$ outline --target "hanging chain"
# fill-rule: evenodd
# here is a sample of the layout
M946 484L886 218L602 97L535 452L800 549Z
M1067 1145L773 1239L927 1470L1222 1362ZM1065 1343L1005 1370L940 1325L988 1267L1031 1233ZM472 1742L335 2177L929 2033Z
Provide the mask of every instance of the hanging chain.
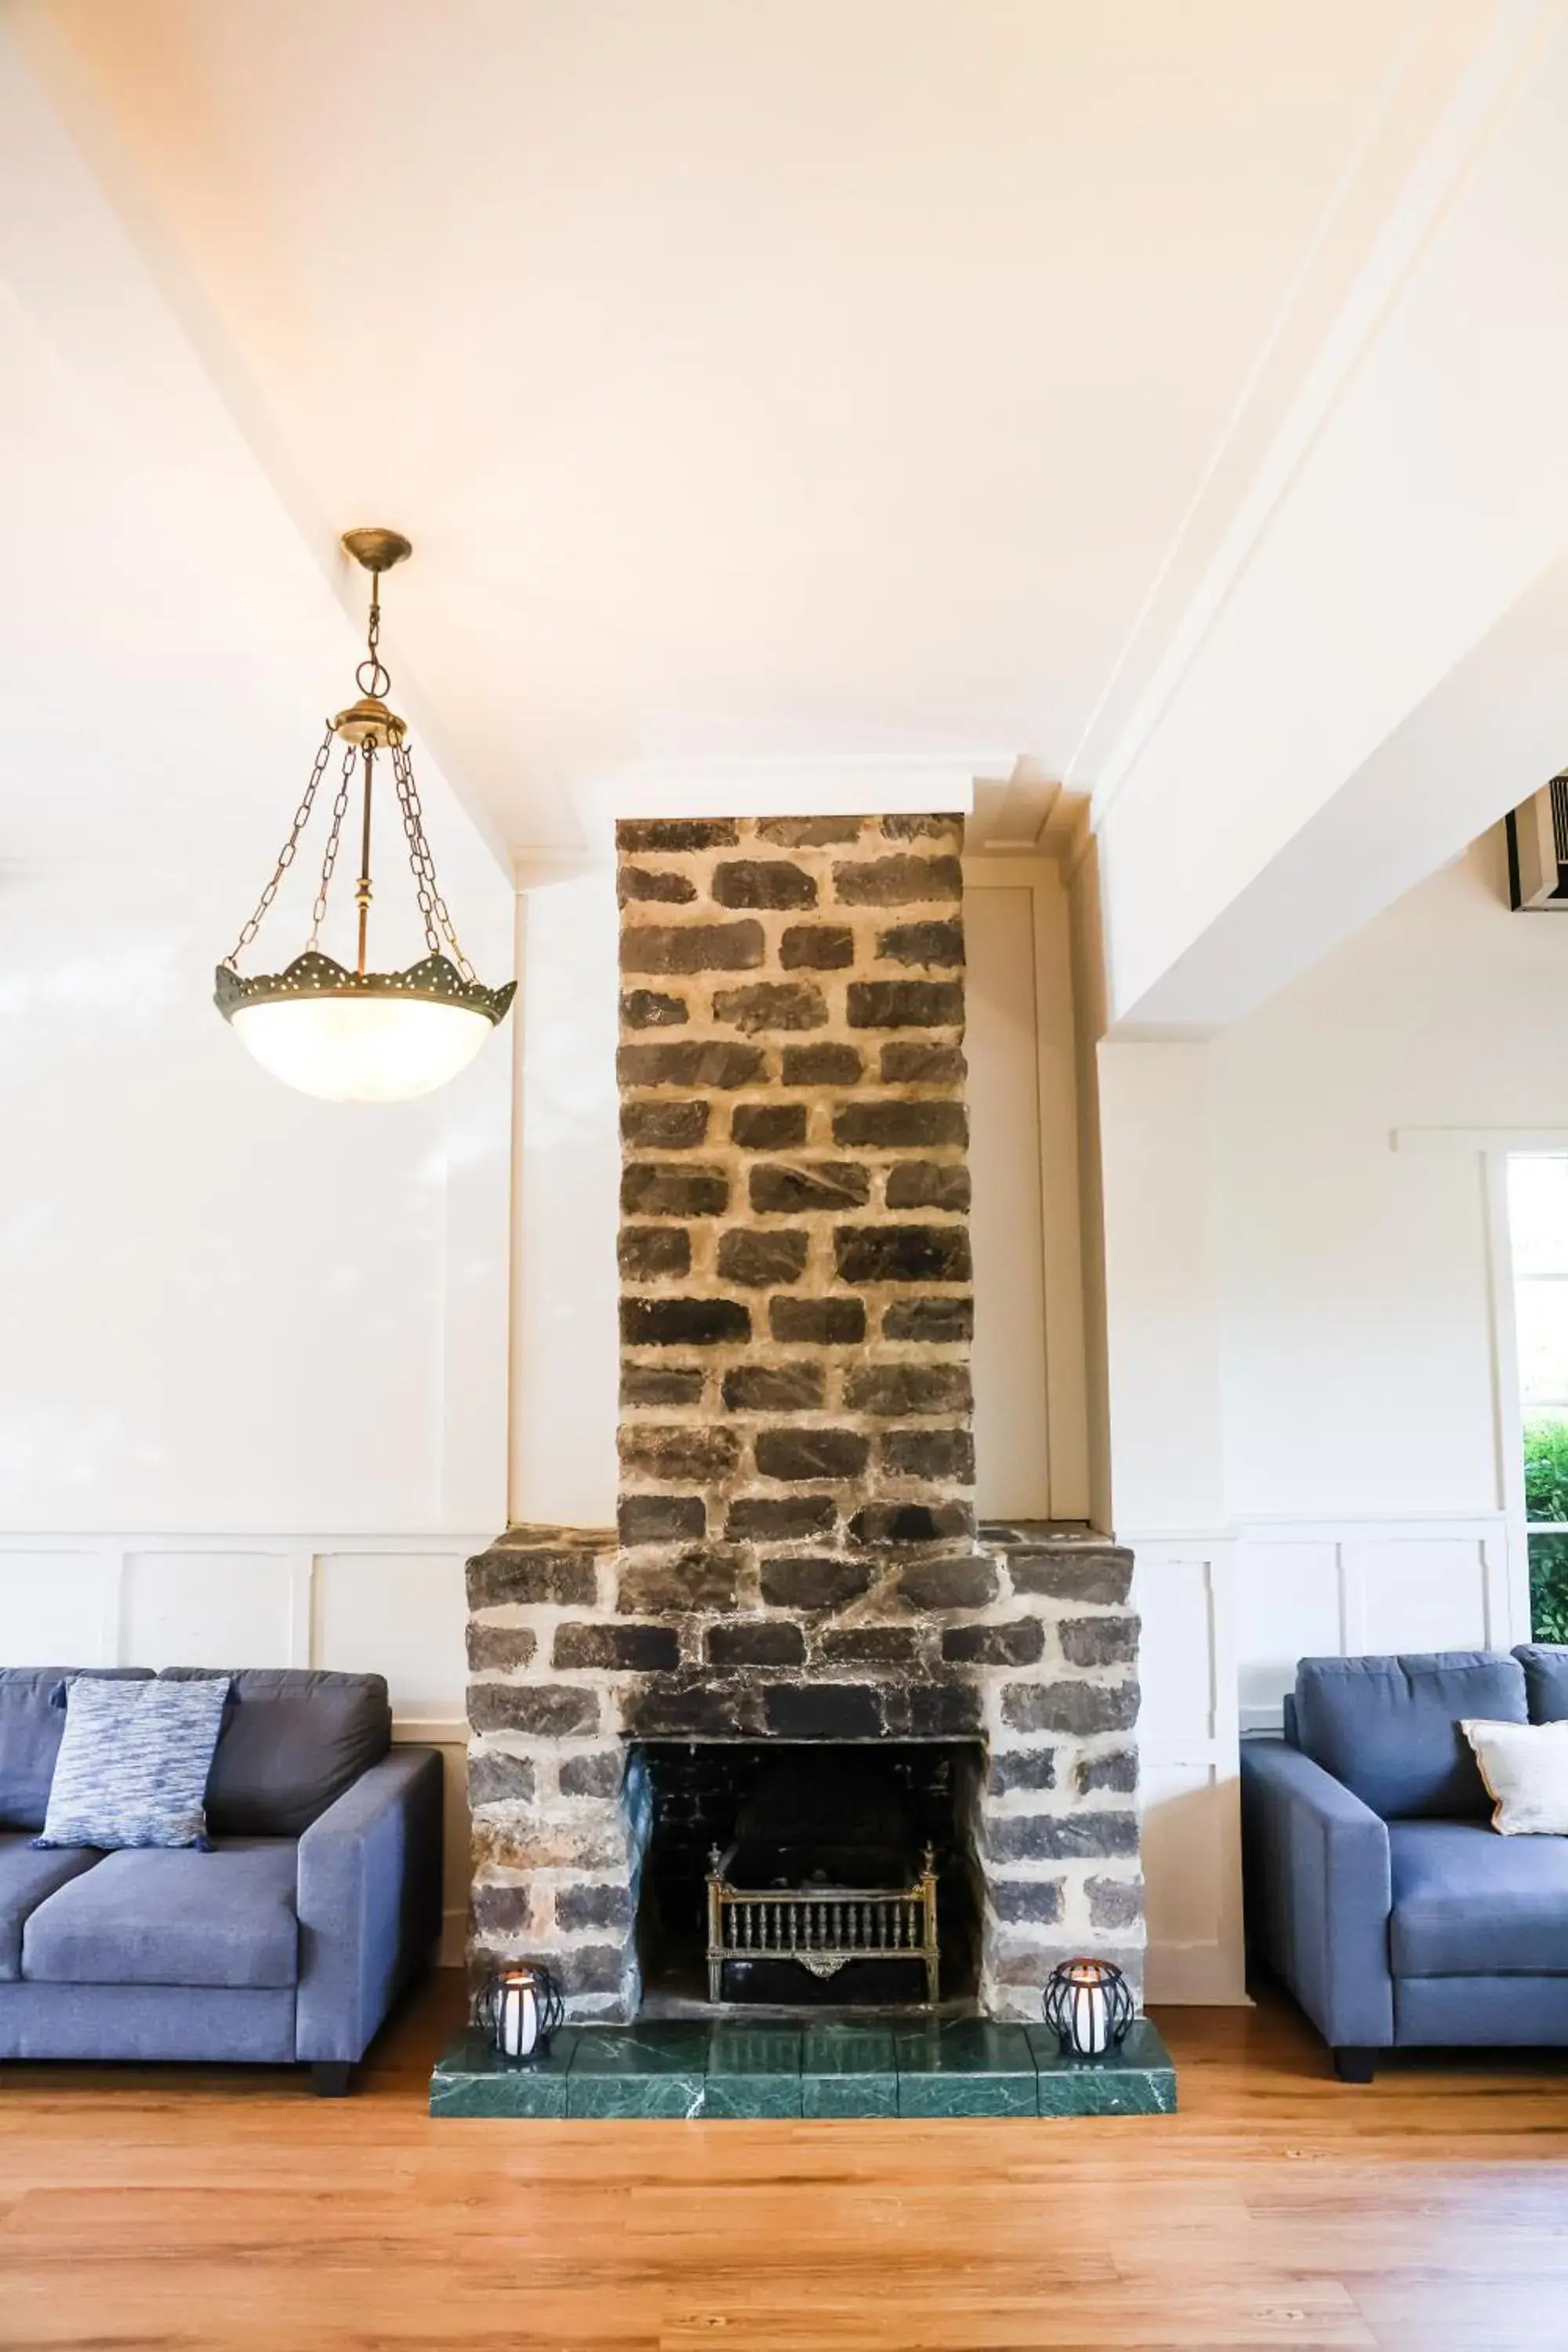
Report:
M424 832L422 811L409 753L405 746L396 742L390 747L396 791L427 943L432 954L442 953L442 934L450 947L453 959L464 982L472 982L476 975L462 949L437 882L434 860Z
M237 958L252 941L275 898L284 875L294 861L300 838L310 820L314 801L324 772L334 736L333 725L329 720L326 732L314 761L311 773L271 877L262 893L255 909L224 962L230 969L236 968Z
M311 927L308 942L308 950L318 950L321 928L326 915L329 892L339 847L341 834L357 761L356 747L351 743L345 751L340 784L333 803L330 828L322 862L316 898L313 903Z
M378 573L373 572L371 603L367 628L367 656L358 667L355 674L362 696L384 699L390 689L390 673L381 662L379 655L381 615Z

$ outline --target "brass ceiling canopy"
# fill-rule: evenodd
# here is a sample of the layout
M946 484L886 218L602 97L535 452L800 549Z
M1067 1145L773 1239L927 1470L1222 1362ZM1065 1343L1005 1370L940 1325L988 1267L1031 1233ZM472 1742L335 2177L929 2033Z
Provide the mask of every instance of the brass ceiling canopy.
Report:
M492 990L479 981L462 949L438 884L414 775L405 721L387 707L391 677L380 656L380 576L413 553L407 538L384 527L362 527L342 533L342 548L372 576L366 655L355 672L360 698L331 719L271 879L216 976L215 1003L255 1057L289 1084L328 1099L382 1100L407 1099L442 1085L468 1062L512 1003L515 981ZM402 972L368 970L372 805L376 760L389 761L428 953ZM305 948L281 971L244 977L237 963L258 932L300 847L336 740L345 744ZM322 950L319 942L355 772L362 777L360 875L356 883L357 958L353 971Z

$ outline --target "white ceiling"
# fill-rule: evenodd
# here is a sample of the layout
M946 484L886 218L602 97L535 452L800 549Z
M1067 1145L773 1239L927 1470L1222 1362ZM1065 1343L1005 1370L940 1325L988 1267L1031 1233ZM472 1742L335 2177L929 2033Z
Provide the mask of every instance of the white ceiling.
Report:
M417 553L390 586L388 636L405 700L454 782L512 847L575 848L608 803L717 790L734 762L804 764L822 805L865 793L869 761L1022 778L1011 824L1036 823L1055 777L1093 785L1100 737L1159 657L1185 564L1247 487L1237 457L1311 360L1313 322L1352 268L1491 13L1486 0L26 0L12 20L125 238L50 261L47 205L9 211L0 271L37 351L27 415L0 446L0 498L38 504L34 565L73 564L72 594L37 594L34 686L70 648L120 641L143 722L233 725L212 583L192 587L193 543L250 544L268 501L279 530L260 585L298 606L275 646L265 599L247 594L250 652L281 685L342 526L374 519L407 530ZM234 440L224 481L109 516L110 560L146 584L132 608L82 611L86 516L58 536L43 524L72 499L80 447L109 485L125 474L126 434L92 435L118 362L114 332L68 350L54 307L111 321L120 270L163 312ZM145 487L195 464L181 400L138 404L136 478ZM193 648L184 616L200 606L215 642ZM311 672L300 727L323 698Z

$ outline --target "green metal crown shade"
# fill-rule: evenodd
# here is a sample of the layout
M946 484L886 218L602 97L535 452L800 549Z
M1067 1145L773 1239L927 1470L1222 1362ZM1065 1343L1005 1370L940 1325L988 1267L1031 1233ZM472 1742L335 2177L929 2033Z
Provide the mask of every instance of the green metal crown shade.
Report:
M491 990L478 980L461 948L435 874L403 721L384 705L391 677L379 659L379 574L410 552L407 541L384 529L345 533L342 544L373 576L367 657L356 674L362 698L331 721L273 874L231 954L216 970L215 1004L255 1059L273 1075L305 1093L332 1100L394 1101L422 1096L447 1082L471 1060L512 1004L515 981ZM380 973L367 968L372 796L378 753L389 761L429 953L405 971ZM253 940L299 851L336 739L346 743L305 950L280 971L242 977L237 959ZM357 962L351 970L318 947L351 790L356 774L363 777Z

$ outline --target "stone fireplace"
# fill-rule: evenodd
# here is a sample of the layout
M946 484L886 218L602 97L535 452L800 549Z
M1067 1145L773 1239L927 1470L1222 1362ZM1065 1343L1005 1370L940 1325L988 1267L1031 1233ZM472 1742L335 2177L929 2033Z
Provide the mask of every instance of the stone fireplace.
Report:
M959 818L924 816L624 823L618 830L621 967L620 1484L616 1530L516 1528L468 1566L474 1964L525 1956L549 1959L578 2018L634 2016L689 1905L696 1840L745 1799L744 1777L833 1743L879 1756L942 1855L943 1999L973 2000L993 2018L1034 2017L1049 1968L1072 1950L1100 1950L1137 1972L1143 1936L1136 1799L1137 1622L1129 1608L1131 1556L1087 1529L976 1524L970 1356L973 1327Z

